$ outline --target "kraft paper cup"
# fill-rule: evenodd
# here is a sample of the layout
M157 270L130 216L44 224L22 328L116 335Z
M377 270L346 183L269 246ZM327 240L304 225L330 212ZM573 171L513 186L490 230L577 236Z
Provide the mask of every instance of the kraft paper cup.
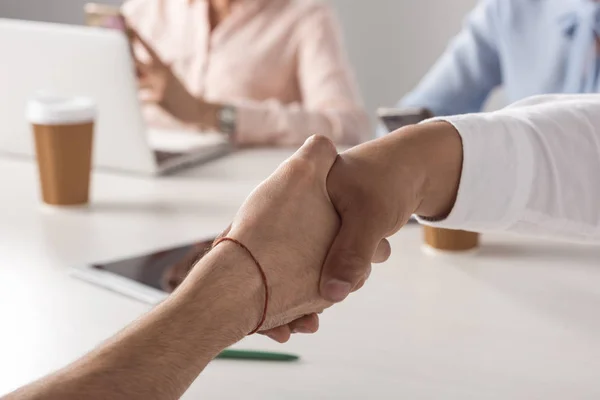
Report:
M457 230L452 230L440 228L436 228L428 226L424 226L424 239L425 245L435 250L453 252L466 252L478 248L479 244L479 233Z
M32 126L34 135L42 198L46 204L63 206L82 205L89 203L89 197L92 157L94 122L96 114L96 107L92 99L84 97L37 96L28 103L26 115Z

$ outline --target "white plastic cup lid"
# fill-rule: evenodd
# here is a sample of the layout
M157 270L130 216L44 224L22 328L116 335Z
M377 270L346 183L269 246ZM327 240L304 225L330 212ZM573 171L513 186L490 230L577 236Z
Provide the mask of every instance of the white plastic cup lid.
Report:
M29 101L27 105L26 116L30 123L41 125L51 125L74 124L93 121L96 116L96 105L92 98L84 97L67 97L48 95L39 95Z

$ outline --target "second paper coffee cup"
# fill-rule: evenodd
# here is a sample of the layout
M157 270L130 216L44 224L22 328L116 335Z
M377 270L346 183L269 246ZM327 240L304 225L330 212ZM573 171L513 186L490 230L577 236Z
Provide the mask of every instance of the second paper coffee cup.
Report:
M28 102L27 111L27 117L33 129L42 196L44 202L51 205L80 205L88 203L89 199L94 123L96 108L93 100L85 97L72 97L40 96Z
M466 251L474 249L479 246L479 233L457 230L452 230L427 226L423 227L425 245L437 250L456 252Z

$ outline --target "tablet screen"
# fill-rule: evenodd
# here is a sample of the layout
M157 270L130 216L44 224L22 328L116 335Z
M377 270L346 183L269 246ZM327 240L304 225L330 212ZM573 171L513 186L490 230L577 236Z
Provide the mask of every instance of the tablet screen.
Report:
M176 247L170 249L106 263L96 264L91 265L94 269L107 271L120 276L168 293L173 291L185 277L198 258L209 250L212 244L212 240L194 244Z

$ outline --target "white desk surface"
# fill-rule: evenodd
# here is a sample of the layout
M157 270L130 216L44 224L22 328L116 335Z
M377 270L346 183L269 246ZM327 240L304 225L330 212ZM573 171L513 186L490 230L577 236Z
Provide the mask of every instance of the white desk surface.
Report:
M471 256L431 257L421 251L420 227L409 226L392 238L393 256L387 263L376 267L367 286L345 303L323 314L321 331L315 336L299 336L283 346L258 336L245 339L238 347L287 351L303 356L301 362L286 364L222 361L213 362L183 398L188 399L557 399L600 399L600 248L545 242L485 234L481 251ZM36 166L30 161L0 157L0 394L60 367L85 353L148 309L144 304L69 277L68 266L131 255L212 235L226 226L245 196L288 155L288 151L260 150L245 152L175 176L154 179L98 173L93 178L93 204L88 210L54 212L39 206Z

